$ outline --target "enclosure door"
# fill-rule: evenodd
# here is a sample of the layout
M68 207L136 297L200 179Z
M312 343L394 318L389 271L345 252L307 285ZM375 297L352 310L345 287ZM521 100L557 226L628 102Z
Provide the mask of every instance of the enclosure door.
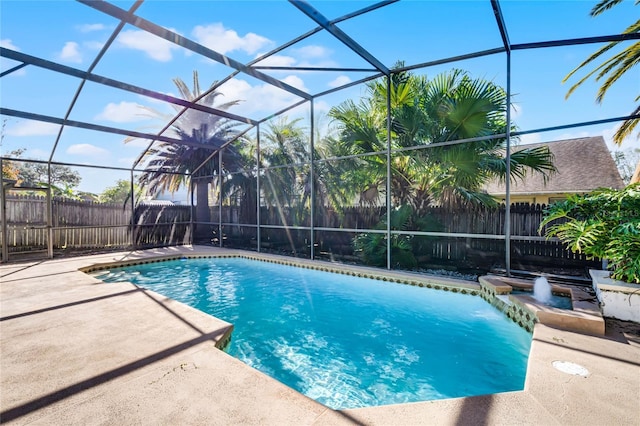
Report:
M8 260L13 260L51 257L50 236L48 224L48 188L4 188L5 215L3 227L2 250Z

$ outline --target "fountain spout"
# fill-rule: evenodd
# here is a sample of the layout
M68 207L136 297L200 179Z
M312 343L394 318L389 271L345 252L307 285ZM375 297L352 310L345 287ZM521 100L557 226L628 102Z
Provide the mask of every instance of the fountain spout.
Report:
M551 290L551 286L545 277L538 277L534 283L534 288L533 297L540 302L544 304L548 304L551 299L552 294Z

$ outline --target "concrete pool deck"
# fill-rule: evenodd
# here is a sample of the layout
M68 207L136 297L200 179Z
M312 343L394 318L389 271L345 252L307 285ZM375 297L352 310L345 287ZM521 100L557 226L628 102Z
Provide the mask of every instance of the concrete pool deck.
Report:
M640 425L640 324L608 321L606 336L595 336L564 331L539 324L535 326L526 382L524 391L464 398L338 411L331 410L242 363L216 348L228 337L231 325L179 303L127 283L105 284L78 270L97 263L109 263L162 256L201 254L256 254L206 247L175 247L135 252L125 252L4 265L0 266L0 422L14 424L231 424L290 425L362 424L373 425L454 424L458 425L497 424L591 424ZM569 361L585 367L590 373L587 377L566 374L553 368L552 361Z

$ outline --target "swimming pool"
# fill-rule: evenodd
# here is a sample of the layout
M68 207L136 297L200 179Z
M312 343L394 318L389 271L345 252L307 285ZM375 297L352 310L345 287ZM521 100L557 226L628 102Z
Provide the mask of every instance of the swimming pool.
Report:
M308 396L334 409L352 408L486 394L523 389L531 340L531 335L506 318L503 314L479 297L344 275L240 258L209 258L176 260L111 269L95 275L106 282L129 281L179 301L234 324L234 329L228 353Z

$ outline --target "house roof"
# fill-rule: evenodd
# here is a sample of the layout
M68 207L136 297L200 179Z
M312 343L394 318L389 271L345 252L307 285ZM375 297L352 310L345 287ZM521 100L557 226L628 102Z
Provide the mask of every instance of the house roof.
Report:
M550 177L545 184L542 174L538 172L528 173L524 180L511 181L511 195L565 193L575 193L588 192L596 188L605 187L617 189L623 188L624 184L621 178L616 165L602 137L597 136L517 146L513 151L543 146L548 146L554 157L553 162L558 171ZM494 195L505 195L505 183L496 180L487 184L485 188L488 193Z

